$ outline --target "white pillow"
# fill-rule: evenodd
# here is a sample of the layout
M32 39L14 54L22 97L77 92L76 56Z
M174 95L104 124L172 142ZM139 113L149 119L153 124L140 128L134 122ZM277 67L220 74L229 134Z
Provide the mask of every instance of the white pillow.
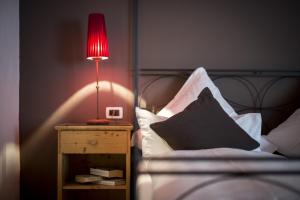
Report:
M146 110L136 107L135 111L136 111L137 120L140 127L140 129L142 133L142 153L144 157L149 157L157 155L162 153L166 153L172 151L172 148L168 145L166 141L164 140L159 136L150 128L150 124L162 121L166 119L166 117L158 116Z
M235 122L251 137L259 143L260 143L261 139L261 129L262 121L261 114L259 113L246 113L248 114L243 114L235 116L232 117ZM260 147L257 148L252 151L261 151Z
M268 140L278 148L277 151L282 154L288 156L300 156L300 109L297 109L289 118L277 127L270 132L266 137Z
M173 150L164 139L163 139L154 131L148 126L153 123L163 121L167 118L156 115L146 110L136 107L136 113L137 119L140 127L141 128L134 132L132 139L132 144L137 145L138 148L142 150L144 156L150 156L157 155L162 153L169 152ZM247 114L239 115L235 117L235 120L238 121L240 126L244 131L252 133L251 137L259 142L260 134L257 134L258 130L260 130L261 119L261 115L258 113L249 113ZM260 149L258 148L253 151Z
M208 87L215 98L224 110L230 117L237 116L237 114L234 110L227 102L222 96L219 90L207 74L206 70L202 67L200 67L195 70L190 76L182 87L178 92L174 98L159 112L158 111L157 115L166 117L170 117L184 110L191 102L195 101L201 92L205 87Z
M268 140L264 134L261 138L260 143L260 147L261 151L270 153L274 153L277 149L277 147Z
M260 142L261 132L261 127L262 121L260 113L250 113L242 115L238 115L225 99L222 96L219 90L213 82L208 75L206 71L203 67L199 67L190 76L175 96L161 111L157 113L157 115L166 117L170 117L184 110L191 102L195 101L201 92L205 87L208 87L212 93L214 97L218 102L226 113L245 131L254 139L258 142Z
M240 115L234 117L234 119L242 129L246 132L254 139L262 145L260 131L261 133L261 126L262 122L261 115L260 113L249 113ZM143 136L143 132L146 132L139 129L133 133L132 140L132 145L138 146L137 147L141 150L143 150L142 145L143 138L145 138L143 144L147 146L147 142L151 142L149 143L155 142L155 140L152 140L146 139L148 137L152 137L151 134L146 134L146 136L147 137ZM160 144L161 145L158 150L163 148L161 147L162 146L166 144L168 146L162 149L170 149L168 148L170 148L166 141L160 138L159 141L162 140L165 142ZM148 116L153 117L154 113L148 114L151 112L147 111L144 111ZM155 133L157 135L153 137L157 139L157 138L161 136L158 136L151 128L151 133ZM256 149L252 151L259 151L262 149L259 147ZM148 147L152 146L154 145L150 144L150 146L148 144ZM137 117L138 121L141 117ZM137 108L141 111L143 109ZM268 145L265 143L263 143L263 145ZM149 149L145 151L149 152ZM146 114L143 116L146 117Z

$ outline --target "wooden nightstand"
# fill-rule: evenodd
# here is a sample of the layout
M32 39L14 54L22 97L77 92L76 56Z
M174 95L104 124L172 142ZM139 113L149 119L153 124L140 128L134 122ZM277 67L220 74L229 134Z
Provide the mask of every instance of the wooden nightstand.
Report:
M80 124L63 124L55 127L58 132L58 163L57 173L58 183L57 187L58 195L58 200L72 199L72 197L68 198L67 194L75 190L99 190L99 196L103 199L103 195L106 196L105 191L109 191L114 190L113 194L117 191L124 191L121 195L123 199L130 200L130 141L132 125L128 124L119 124L100 126L95 126ZM125 185L113 186L90 184L83 184L75 183L74 179L76 174L89 174L89 169L92 167L122 168L125 175L126 183ZM109 199L111 194L106 197L104 199ZM119 196L116 198L120 198L120 194Z

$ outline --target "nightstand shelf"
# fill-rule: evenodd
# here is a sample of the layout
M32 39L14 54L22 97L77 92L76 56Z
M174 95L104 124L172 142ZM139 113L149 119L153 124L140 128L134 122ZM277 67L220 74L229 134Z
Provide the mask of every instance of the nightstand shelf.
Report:
M57 172L58 184L57 188L58 194L58 200L67 200L68 198L64 193L68 191L81 190L87 191L90 190L109 191L114 190L119 191L123 190L122 195L124 195L122 199L130 200L130 142L132 125L128 124L117 124L100 126L79 124L63 124L55 127L58 132L58 155ZM75 175L84 174L89 174L89 168L98 168L96 167L123 169L126 184L113 186L108 185L90 184L82 184L74 182L75 178ZM114 197L108 196L110 197L102 196L106 194L102 192L98 194L101 199L109 199Z

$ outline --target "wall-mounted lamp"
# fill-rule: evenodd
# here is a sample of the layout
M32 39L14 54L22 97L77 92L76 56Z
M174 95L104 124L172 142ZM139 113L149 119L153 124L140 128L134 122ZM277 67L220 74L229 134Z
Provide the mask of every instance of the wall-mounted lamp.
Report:
M88 121L87 120L87 124L93 125L108 124L109 120L99 118L99 66L100 60L105 60L109 58L108 43L107 37L106 30L104 15L99 13L91 13L93 14L89 14L88 23L87 47L87 59L90 60L94 60L96 63L96 67L97 79L96 83L97 99L97 114L96 119L92 119Z

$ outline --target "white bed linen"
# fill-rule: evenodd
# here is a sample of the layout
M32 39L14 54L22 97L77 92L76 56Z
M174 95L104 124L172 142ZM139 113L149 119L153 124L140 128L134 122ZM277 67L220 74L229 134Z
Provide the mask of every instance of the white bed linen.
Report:
M214 83L208 75L204 67L199 67L193 71L193 72L175 96L162 110L157 113L157 115L166 117L170 117L182 111L191 103L196 100L199 95L204 88L208 87L215 98L223 109L230 117L237 116L237 114L227 101L223 97L217 86Z
M165 117L159 116L147 110L136 107L135 110L138 123L139 123L140 129L135 132L132 137L132 143L136 144L141 150L142 148L142 153L144 157L148 157L161 154L162 153L166 153L173 150L164 139L159 136L155 131L150 128L150 124L168 119ZM261 134L260 136L261 124L261 115L258 113L250 113L246 114L238 115L233 118L238 125L254 139L258 142L260 142ZM259 147L252 151L260 151ZM226 137L226 134L223 135Z
M211 200L216 199L229 200L244 199L267 200L272 199L276 200L287 199L291 200L296 199L300 199L296 194L288 190L253 179L247 178L231 179L213 184L190 193L189 189L216 178L220 178L222 175L171 175L173 176L162 175L156 176L147 174L139 176L137 192L140 200L171 200L176 199L181 195L185 193L189 194L183 199L190 200L207 199ZM199 170L197 171L218 170L233 170L237 171L258 170L265 170L300 169L300 162L290 162L288 163L280 161L272 162L252 162L230 161L215 162L209 161L199 161L195 162L187 161L148 161L139 166L151 170L169 171L172 170L184 171ZM160 156L181 157L224 157L228 156L249 157L277 157L271 153L247 151L227 148L217 148L215 149L189 151L173 151ZM277 181L281 183L286 184L299 191L300 191L300 176L274 175L262 175L258 177L270 180Z

